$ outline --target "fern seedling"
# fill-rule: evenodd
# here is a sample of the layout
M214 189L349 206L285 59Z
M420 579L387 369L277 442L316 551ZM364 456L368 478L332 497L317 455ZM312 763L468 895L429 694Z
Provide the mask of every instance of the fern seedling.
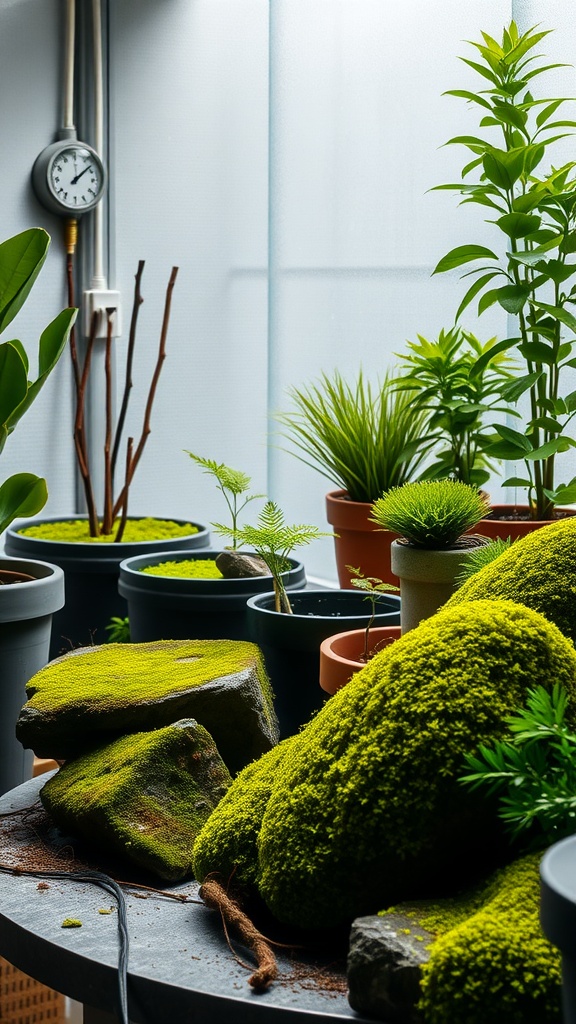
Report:
M365 592L365 599L371 603L371 612L369 620L365 630L364 648L362 658L363 661L368 662L370 658L369 643L369 633L374 621L376 614L376 607L378 600L388 593L400 590L393 584L384 582L379 578L365 576L359 568L349 565L345 566L351 575L351 585L356 588Z
M232 526L231 527L232 547L235 551L238 545L236 538L239 516L248 503L258 498L265 497L261 494L246 495L252 479L244 472L230 468L223 463L218 463L214 460L205 458L188 451L187 453L197 465L203 469L205 473L214 477L217 483L217 487L223 495L230 513ZM239 505L239 499L245 495L244 499Z

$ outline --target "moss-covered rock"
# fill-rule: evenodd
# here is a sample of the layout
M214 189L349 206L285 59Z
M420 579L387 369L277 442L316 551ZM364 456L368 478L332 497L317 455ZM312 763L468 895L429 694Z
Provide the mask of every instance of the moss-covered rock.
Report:
M257 867L234 846L234 799L239 798L239 822L245 812L247 786L260 784L258 765L241 775L229 791L224 809L217 808L197 843L197 874L228 868L232 860L249 864L248 873L274 914L282 921L309 928L328 927L375 911L384 905L437 892L449 893L499 862L505 848L499 818L484 796L460 785L464 754L506 733L505 717L524 702L527 688L539 683L547 687L558 681L576 698L576 656L572 643L538 613L509 601L480 601L439 612L375 657L279 753L259 833ZM269 778L269 766L263 762L261 772Z
M56 823L65 830L85 838L95 847L119 854L166 881L177 881L192 874L191 852L194 839L232 781L210 734L194 720L185 720L159 730L129 735L68 763L46 783L40 794L42 802Z
M448 607L479 599L510 599L540 612L557 625L562 632L576 642L576 517L568 517L560 521L538 529L526 537L513 543L509 549L467 581L448 602Z
M560 1024L560 954L543 935L539 920L539 864L541 853L529 855L499 871L486 882L457 898L420 905L405 905L394 909L414 919L415 930L423 928L436 934L437 938L429 948L429 960L422 970L422 996L419 1006L426 1024L546 1024Z
M185 718L194 718L211 733L229 770L234 773L277 743L278 733L270 686L259 649L253 644L240 641L198 640L194 641L160 641L138 644L110 644L74 651L52 662L31 678L27 687L28 700L21 712L17 725L17 735L24 746L34 749L38 756L67 760L124 733L157 728Z

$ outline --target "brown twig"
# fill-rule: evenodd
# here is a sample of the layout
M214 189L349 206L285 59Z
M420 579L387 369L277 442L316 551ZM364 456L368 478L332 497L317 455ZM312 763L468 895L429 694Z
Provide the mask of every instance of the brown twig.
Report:
M178 267L173 267L171 273L166 292L163 321L156 364L149 391L145 412L141 437L131 462L129 474L123 489L116 502L114 509L115 518L124 501L124 492L130 485L145 446L148 437L151 431L150 420L157 386L165 356L166 342L170 317L172 294L178 271Z
M76 412L74 428L74 442L83 483L89 521L90 536L98 536L100 531L92 486L86 441L85 420L85 399L93 349L101 318L101 313L99 309L92 314L90 331L82 373L76 388Z
M141 293L141 282L145 261L140 259L135 277L135 285L126 362L124 391L116 428L112 455L111 472L113 481L123 430L128 408L131 390L133 386L132 375L132 369L137 331L137 324L139 309L144 300Z
M115 308L106 308L107 328L105 359L106 403L105 415L106 419L104 453L104 511L102 529L104 535L111 534L113 527L113 520L112 516L113 508L112 478L111 459L112 431L112 333Z
M120 542L123 536L127 520L128 507L129 485L128 480L130 468L132 460L133 444L133 438L129 436L127 445L125 483L123 490L124 499L122 504L120 521L115 539L115 542Z
M199 894L207 906L220 912L226 930L228 925L233 926L244 943L253 953L257 963L257 968L248 980L249 985L257 990L264 990L273 982L278 975L278 968L276 959L267 941L241 909L236 902L229 897L219 882L207 878L200 887Z

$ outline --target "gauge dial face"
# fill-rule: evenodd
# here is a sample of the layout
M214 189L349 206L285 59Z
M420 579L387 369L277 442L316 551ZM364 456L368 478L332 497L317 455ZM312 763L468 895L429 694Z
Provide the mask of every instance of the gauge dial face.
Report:
M94 152L80 145L69 145L58 152L53 158L49 166L48 179L49 187L58 203L72 211L82 211L95 205L102 193L104 185L104 176L101 163Z

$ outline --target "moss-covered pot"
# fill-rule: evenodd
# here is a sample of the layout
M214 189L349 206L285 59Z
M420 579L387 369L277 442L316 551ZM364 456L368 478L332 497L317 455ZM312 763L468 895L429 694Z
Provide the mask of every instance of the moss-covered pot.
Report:
M118 592L119 564L126 558L157 550L160 540L156 539L134 542L70 542L27 536L18 531L31 525L58 523L67 520L87 520L86 516L42 518L13 526L6 531L5 549L7 554L16 557L45 559L64 570L66 587L66 604L54 617L50 650L50 659L74 647L102 643L107 640L106 627L113 616L123 617L127 616L127 603ZM204 525L195 523L197 532L160 542L163 548L168 551L186 548L194 549L207 547L209 543L209 531ZM182 520L173 519L172 522L183 524Z
M32 576L30 581L0 586L0 793L6 792L32 777L33 753L24 749L15 737L15 724L22 706L26 700L26 685L31 677L47 663L53 614L64 605L64 575L60 567L45 562L8 558L0 558L0 569Z
M364 594L358 590L332 590L310 589L290 594L293 615L275 612L273 594L258 595L247 602L250 637L262 650L275 697L275 708L282 738L295 734L325 702L327 695L319 686L320 646L323 640L336 632L365 626L370 615ZM387 595L379 601L380 610L375 619L375 626L400 625L400 599L395 595Z
M118 587L119 593L127 600L131 642L143 642L162 639L218 639L249 640L246 605L249 597L272 591L271 575L233 579L216 579L153 575L142 572L145 568L167 562L182 562L216 558L220 551L207 549L198 552L182 551L160 551L127 559L121 563ZM306 584L304 565L290 558L291 568L284 576L287 590L292 591L304 588Z

